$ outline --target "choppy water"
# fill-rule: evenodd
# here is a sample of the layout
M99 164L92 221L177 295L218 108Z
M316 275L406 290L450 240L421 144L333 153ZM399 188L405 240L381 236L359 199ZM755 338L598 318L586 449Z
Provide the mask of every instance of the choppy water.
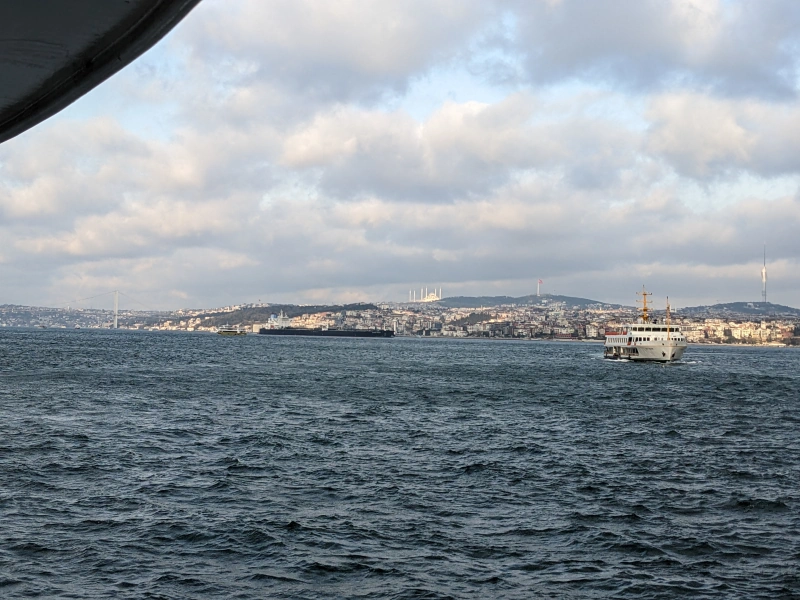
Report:
M690 347L683 363L669 366L627 364L600 360L601 347L593 344L249 337L88 331L0 331L0 596L4 597L433 598L616 597L621 598L800 597L800 351L782 349Z

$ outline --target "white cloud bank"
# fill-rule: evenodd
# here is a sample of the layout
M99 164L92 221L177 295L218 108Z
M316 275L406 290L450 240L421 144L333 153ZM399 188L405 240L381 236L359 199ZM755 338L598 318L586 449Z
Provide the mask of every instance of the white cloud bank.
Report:
M279 2L205 0L161 45L67 111L0 147L0 302L52 304L119 288L155 307L208 306L240 301L335 301L405 299L408 289L436 285L450 294L525 294L543 277L547 291L632 303L632 294L642 283L680 305L759 298L761 244L768 242L771 300L800 306L799 112L797 97L797 9L792 2L575 2L571 1ZM437 76L447 80L424 117L417 111L418 89L437 92Z

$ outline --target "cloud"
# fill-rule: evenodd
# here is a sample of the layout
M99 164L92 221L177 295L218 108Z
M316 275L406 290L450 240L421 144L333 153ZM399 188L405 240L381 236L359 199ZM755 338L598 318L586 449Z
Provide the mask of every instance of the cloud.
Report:
M524 76L536 84L576 79L636 90L657 91L675 87L714 92L723 96L751 96L763 98L792 98L796 97L797 47L800 21L800 8L795 3L707 0L623 0L607 3L561 0L557 2L512 2L516 26L515 45L523 54Z
M580 115L567 118L536 111L536 102L531 96L514 94L495 104L447 102L426 121L420 124L405 113L341 109L319 115L314 121L287 137L281 162L285 167L316 170L320 187L329 194L341 199L375 196L406 201L423 200L437 202L476 198L506 183L523 171L544 172L559 170L575 185L583 187L612 185L633 159L636 140L624 126Z
M191 24L182 30L180 40L189 49L193 63L199 68L226 69L223 80L278 82L280 86L321 101L340 102L383 97L388 92L401 92L407 88L409 80L436 63L454 58L473 34L480 29L492 12L491 4L474 0L441 0L437 2L410 0L377 3L342 0L319 2L308 0L280 0L273 2L246 0L235 3L207 0L208 5L194 15Z
M773 177L800 172L798 153L800 149L800 110L795 104L780 105L752 100L722 100L694 93L657 95L652 101L647 116L651 123L646 143L647 152L666 160L682 175L702 180L736 173L747 172L764 177Z
M317 301L403 299L410 287L441 285L449 293L527 294L540 276L553 291L628 303L641 282L670 294L678 304L696 299L743 299L765 239L775 268L771 286L788 303L800 304L800 289L790 275L800 259L798 198L800 116L793 100L795 60L792 3L641 2L577 3L571 0L472 2L217 2L206 0L158 47L64 113L0 147L0 273L6 301L48 303L120 288L157 307L222 305L247 300ZM475 68L506 62L502 76Z

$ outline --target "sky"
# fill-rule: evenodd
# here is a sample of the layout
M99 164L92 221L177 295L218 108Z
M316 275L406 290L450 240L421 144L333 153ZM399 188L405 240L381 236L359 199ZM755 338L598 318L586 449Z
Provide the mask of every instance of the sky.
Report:
M669 298L674 307L760 299L763 252L766 243L769 301L800 307L800 3L774 0L373 0L204 0L167 37L146 54L56 116L0 146L0 303L58 306L116 289L137 301L126 308L199 308L251 302L328 303L407 300L410 289L442 287L444 295L529 295L543 279L542 291L633 305L643 284L657 305Z

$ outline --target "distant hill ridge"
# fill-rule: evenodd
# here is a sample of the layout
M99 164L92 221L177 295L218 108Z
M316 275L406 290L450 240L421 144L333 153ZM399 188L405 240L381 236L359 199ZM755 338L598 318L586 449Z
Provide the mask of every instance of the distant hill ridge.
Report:
M681 308L679 312L683 315L714 313L722 314L727 313L732 313L759 316L789 316L796 317L800 316L800 309L778 304L757 302L734 302L730 303L721 303L713 305L688 307Z
M477 297L465 296L458 296L445 298L437 303L438 305L453 308L474 308L513 304L520 305L539 305L546 301L546 303L565 303L568 308L585 308L591 305L601 305L613 308L623 308L623 305L583 298L549 294L543 294L539 296L533 294L519 297L501 296L481 296Z
M600 305L612 308L633 308L635 307L578 297L544 294L538 296L533 294L519 297L503 296L458 296L446 298L438 302L438 305L450 308L471 308L490 307L504 305L540 305L544 300L548 303L565 303L568 308L585 308L592 305ZM732 302L712 305L675 308L674 311L682 315L703 314L712 313L716 314L733 313L742 315L765 316L783 316L800 317L800 309L780 304L755 302ZM654 312L663 311L663 307L653 307Z

